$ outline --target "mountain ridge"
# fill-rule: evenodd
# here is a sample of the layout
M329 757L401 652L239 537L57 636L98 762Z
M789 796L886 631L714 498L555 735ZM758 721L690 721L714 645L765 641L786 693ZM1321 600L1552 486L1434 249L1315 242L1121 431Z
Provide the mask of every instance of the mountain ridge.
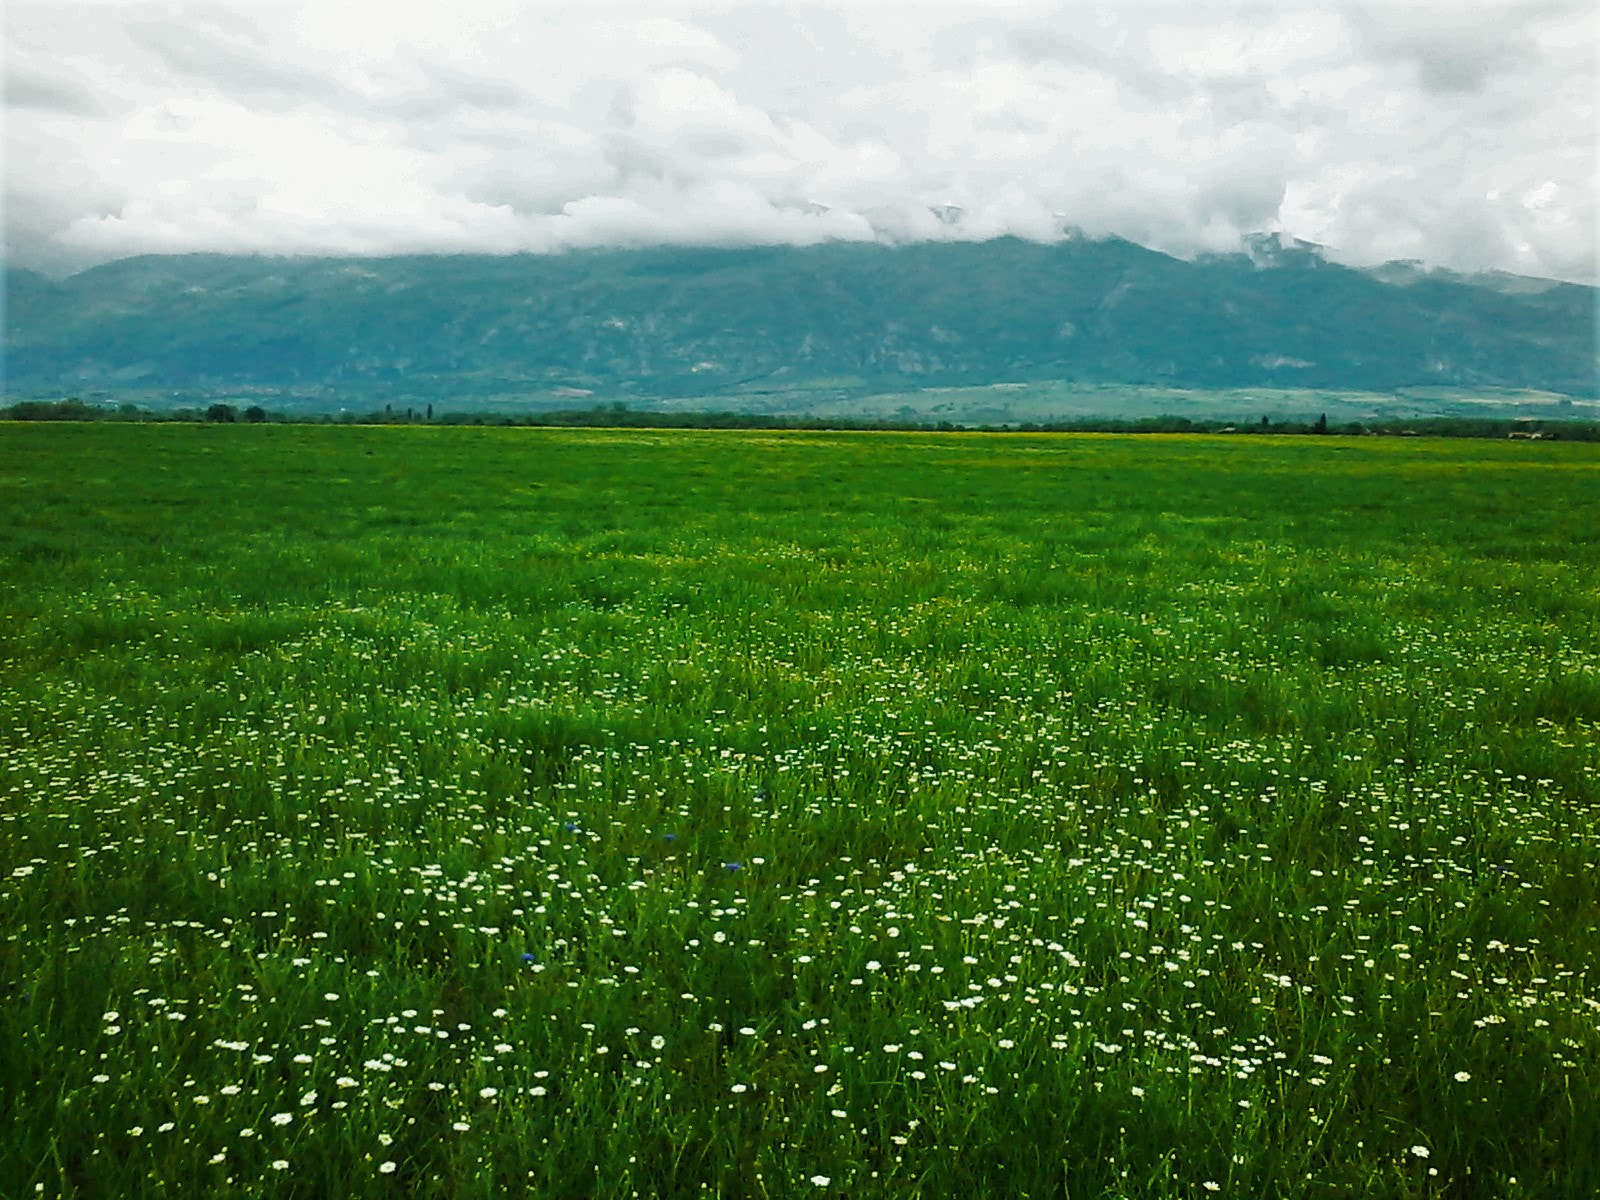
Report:
M400 256L377 258L155 255L116 260L57 281L16 267L6 269L6 392L18 395L89 389L294 392L365 399L586 391L620 395L737 397L750 389L838 385L873 390L1048 380L1178 387L1305 387L1389 390L1433 386L1527 389L1595 396L1595 288L1502 274L1480 278L1399 263L1362 271L1329 263L1302 242L1187 262L1117 239L1035 243L1005 238L987 242L571 251L560 255Z

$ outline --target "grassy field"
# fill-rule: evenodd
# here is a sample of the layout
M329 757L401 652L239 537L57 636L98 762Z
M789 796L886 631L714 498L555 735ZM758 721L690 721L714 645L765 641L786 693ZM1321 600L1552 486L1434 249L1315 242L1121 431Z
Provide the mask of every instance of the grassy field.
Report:
M1574 1197L1600 1187L1600 446L1372 439L674 433L414 428L0 426L0 1169L0 1194L95 1197Z

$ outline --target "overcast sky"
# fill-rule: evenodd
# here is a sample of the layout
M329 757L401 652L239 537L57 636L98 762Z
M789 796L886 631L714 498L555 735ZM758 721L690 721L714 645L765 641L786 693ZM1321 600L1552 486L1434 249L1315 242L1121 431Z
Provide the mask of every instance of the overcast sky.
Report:
M1330 257L1359 264L1406 257L1465 270L1495 268L1596 283L1596 8L1589 3L1463 0L1309 6L1131 2L1096 7L1022 3L461 3L28 3L6 3L5 216L8 262L58 271L137 253L205 250L348 254L544 250L588 245L806 243L828 239L1055 238L1066 223L1178 254L1234 249L1242 232L1277 229L1328 246Z

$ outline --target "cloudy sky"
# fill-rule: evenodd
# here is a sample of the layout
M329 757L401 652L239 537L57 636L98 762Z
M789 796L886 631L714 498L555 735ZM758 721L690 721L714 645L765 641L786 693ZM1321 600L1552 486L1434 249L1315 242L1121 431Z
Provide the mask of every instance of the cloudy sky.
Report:
M59 272L135 253L205 250L347 254L544 250L588 245L806 243L827 239L1056 238L1066 224L1184 255L1236 248L1241 232L1279 230L1326 245L1331 257L1358 264L1408 257L1465 270L1495 268L1596 283L1597 12L1590 2L1519 0L1294 5L1132 0L1100 6L968 0L964 3L638 3L360 2L10 3L5 8L5 220L8 262Z

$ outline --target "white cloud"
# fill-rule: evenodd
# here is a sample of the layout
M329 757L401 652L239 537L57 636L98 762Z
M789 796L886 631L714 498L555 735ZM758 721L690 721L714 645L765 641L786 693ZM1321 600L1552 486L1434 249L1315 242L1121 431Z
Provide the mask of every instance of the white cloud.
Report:
M812 242L832 238L1054 238L1065 223L1182 253L1233 248L1241 232L1282 227L1356 263L1408 256L1464 269L1491 267L1595 281L1596 137L1592 73L1598 20L1587 4L1517 2L1309 7L1127 4L1089 10L1021 2L975 5L702 3L588 7L477 2L458 7L321 0L315 3L14 4L8 13L6 215L9 260L59 269L144 251L218 250L353 253L546 250L602 244ZM929 208L958 205L960 220L940 220Z

